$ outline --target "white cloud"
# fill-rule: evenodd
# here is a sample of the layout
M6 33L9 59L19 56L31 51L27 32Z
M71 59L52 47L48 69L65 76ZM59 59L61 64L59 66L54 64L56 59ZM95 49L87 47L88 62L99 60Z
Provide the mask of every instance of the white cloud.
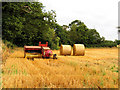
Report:
M120 0L38 0L43 3L44 6L46 6L45 10L54 10L56 11L58 24L63 25L67 25L72 22L72 21L77 19L80 20L85 23L88 27L89 28L94 28L99 32L101 36L103 36L108 40L113 40L118 39L117 31L118 21L118 1Z

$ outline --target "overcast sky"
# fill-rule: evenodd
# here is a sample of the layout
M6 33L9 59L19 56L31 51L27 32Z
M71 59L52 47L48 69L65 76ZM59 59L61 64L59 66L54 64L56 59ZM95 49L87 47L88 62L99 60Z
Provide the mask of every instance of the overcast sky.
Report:
M70 25L68 24L75 20L80 20L86 24L88 28L93 29L95 28L99 33L101 37L104 36L106 40L113 40L118 39L117 27L118 25L118 4L119 0L40 0L38 1L42 2L45 7L45 8L47 11L54 10L56 11L56 15L57 15L56 19L58 24L63 25Z

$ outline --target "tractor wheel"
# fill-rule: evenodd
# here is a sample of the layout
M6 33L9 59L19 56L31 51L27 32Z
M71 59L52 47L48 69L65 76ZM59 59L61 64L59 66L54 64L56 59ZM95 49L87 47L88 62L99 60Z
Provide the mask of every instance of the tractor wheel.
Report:
M43 59L46 57L42 56Z
M53 59L57 59L57 56L56 58L57 54L53 54Z

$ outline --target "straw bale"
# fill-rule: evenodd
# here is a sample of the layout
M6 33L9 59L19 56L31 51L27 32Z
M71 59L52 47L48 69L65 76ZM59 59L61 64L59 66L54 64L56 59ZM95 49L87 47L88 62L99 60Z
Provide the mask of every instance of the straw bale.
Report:
M84 44L74 44L73 49L73 55L76 56L84 56L85 52L85 48Z
M71 55L71 45L61 45L60 50L60 55Z

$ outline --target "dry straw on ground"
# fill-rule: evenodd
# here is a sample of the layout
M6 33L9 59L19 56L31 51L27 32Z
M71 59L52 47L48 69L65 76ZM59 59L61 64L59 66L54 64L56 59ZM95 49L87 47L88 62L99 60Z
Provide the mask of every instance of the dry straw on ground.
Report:
M74 44L73 49L73 55L75 55L78 56L76 55L84 56L85 52L85 48L83 44Z
M71 45L61 45L60 50L60 54L63 55L71 55Z
M24 57L24 53L23 48L17 48L19 49L15 49L13 53L10 54L2 68L2 87L5 88L99 88L97 87L104 88L118 88L118 49L116 48L86 48L86 54L83 58L83 56L63 56L59 55L59 50L53 50L53 53L56 53L58 58L59 59L54 60L49 58L49 59L38 58L34 58L34 62L33 60L29 60L25 58Z

